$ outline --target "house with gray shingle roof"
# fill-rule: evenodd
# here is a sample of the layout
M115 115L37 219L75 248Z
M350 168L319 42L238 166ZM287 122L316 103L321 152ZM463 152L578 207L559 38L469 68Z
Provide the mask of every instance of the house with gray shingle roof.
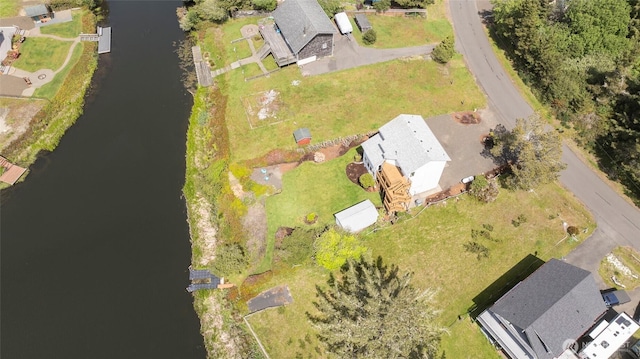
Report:
M333 24L319 4L316 0L286 0L276 8L272 15L276 24L277 28L288 46L298 61L315 57L318 58L333 55L333 41L336 30Z
M551 259L523 281L518 284L477 317L477 321L485 333L495 342L499 344L505 354L512 359L531 359L578 358L569 346L586 334L603 316L607 309L593 277L590 272L556 259Z
M378 133L362 144L363 152L363 162L368 171L376 178L381 170L384 162L389 163L397 167L402 175L410 182L409 194L412 196L421 193L432 190L438 187L438 183L447 162L451 160L438 140L426 123L422 116L402 114L380 128Z
M26 16L31 17L34 22L38 23L46 21L52 17L52 13L51 12L46 4L40 4L36 5L30 6L24 8Z

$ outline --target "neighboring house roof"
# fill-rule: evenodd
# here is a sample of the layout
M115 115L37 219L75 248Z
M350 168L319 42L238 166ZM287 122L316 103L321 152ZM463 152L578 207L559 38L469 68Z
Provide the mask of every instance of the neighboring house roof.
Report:
M362 144L363 150L371 163L376 167L380 166L385 160L394 160L404 175L408 177L419 168L432 161L450 161L450 158L436 137L427 125L422 116L402 114L380 128L379 133Z
M46 6L47 5L41 4L37 5L31 6L24 8L27 17L32 17L49 14L49 11Z
M378 217L378 212L376 209L374 204L369 200L365 200L340 212L336 213L335 216L337 224L349 232L357 232L375 223Z
M551 259L532 274L513 288L496 302L488 311L492 312L516 327L519 332L525 335L528 343L539 358L553 358L558 356L564 351L567 340L576 340L592 327L607 309L594 280L590 272L571 265L556 259Z
M291 49L296 54L318 34L335 34L335 29L332 23L316 0L286 0L276 8L272 15L277 25Z

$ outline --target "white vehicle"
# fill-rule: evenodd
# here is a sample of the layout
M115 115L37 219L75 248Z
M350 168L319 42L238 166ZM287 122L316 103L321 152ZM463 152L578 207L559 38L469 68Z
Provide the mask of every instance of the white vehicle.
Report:
M349 20L348 16L345 12L342 12L335 14L334 18L337 24L340 31L344 36L353 32L353 28L351 23Z
M469 176L464 178L460 181L464 184L467 184L473 181L476 178L473 176Z

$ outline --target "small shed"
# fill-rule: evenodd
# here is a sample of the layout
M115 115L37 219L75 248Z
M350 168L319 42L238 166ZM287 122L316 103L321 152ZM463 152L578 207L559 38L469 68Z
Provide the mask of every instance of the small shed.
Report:
M367 31L372 29L372 26L369 21L365 13L357 13L355 16L355 21L361 32L364 33Z
M293 135L295 140L298 145L306 145L310 143L311 141L311 134L309 129L307 128L301 128L294 131Z
M341 12L336 14L335 13L334 19L339 28L341 33L344 35L346 35L353 32L353 28L346 13L345 12Z
M345 230L352 233L358 232L370 226L376 222L379 214L373 203L369 200L366 200L335 214L336 224Z
M29 6L24 8L26 16L30 17L36 22L43 22L48 20L51 16L51 12L48 7L44 4L38 4L40 5Z

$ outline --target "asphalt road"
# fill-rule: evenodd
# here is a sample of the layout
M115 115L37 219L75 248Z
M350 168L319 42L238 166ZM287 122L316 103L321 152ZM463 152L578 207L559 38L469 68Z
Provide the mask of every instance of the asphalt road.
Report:
M586 165L567 146L563 146L562 159L568 166L560 175L560 182L587 206L596 220L598 228L593 234L565 258L570 263L591 271L596 274L601 259L613 248L618 245L630 245L640 251L640 212L638 208L628 203L612 189ZM500 122L508 128L515 126L515 119L528 117L534 111L520 94L496 58L483 29L479 9L487 8L487 1L461 0L448 0L456 37L456 49L463 54L470 70L476 78L477 82L487 95L489 108Z

